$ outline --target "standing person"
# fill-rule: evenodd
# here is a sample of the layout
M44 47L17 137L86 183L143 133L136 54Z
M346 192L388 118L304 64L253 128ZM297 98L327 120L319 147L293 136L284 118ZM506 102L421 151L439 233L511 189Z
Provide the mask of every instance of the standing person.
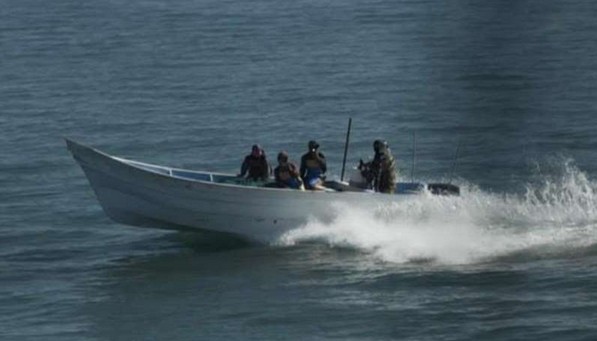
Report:
M311 140L308 144L309 151L303 155L301 159L300 174L307 189L318 190L323 190L327 189L323 185L323 181L327 168L325 157L322 153L318 151L320 145L315 141Z
M367 173L365 176L369 184L376 192L387 193L394 193L396 184L396 163L394 157L393 157L386 141L380 140L375 140L373 146L375 154L373 160L366 164Z
M268 164L264 150L260 146L256 144L252 146L251 154L247 155L244 160L241 166L241 172L237 175L240 177L245 177L250 180L257 181L264 181L268 179L271 172L271 168Z
M274 170L274 174L276 183L278 187L285 188L292 188L297 189L304 190L304 186L299 174L297 166L293 163L288 161L288 155L286 151L281 151L278 155L277 159L279 164Z

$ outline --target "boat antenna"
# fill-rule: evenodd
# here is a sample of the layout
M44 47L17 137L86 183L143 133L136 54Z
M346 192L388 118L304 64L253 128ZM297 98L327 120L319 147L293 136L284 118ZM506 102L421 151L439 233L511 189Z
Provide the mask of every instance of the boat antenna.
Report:
M412 161L411 178L411 182L414 183L414 179L416 160L416 131L413 131L413 146Z
M345 172L345 168L347 155L349 142L350 137L351 127L352 118L349 118L348 125L348 127L346 135L344 152L342 169L341 174L341 181L343 181Z
M453 177L457 164L460 147L461 146L461 142L459 139L457 146L454 157L453 162L450 173L449 180L449 184L451 184L453 179Z

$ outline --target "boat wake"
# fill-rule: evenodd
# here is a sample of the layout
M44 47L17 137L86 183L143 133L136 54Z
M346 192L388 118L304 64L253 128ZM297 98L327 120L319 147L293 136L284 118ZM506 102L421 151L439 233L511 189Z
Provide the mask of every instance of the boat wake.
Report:
M291 245L305 241L319 240L334 246L357 248L371 254L382 261L401 263L418 262L432 262L442 264L470 264L505 260L580 257L588 252L595 253L597 242L597 182L589 180L571 161L561 164L558 175L540 177L538 184L526 186L526 194L519 195L490 193L482 191L471 185L463 185L462 197L429 196L417 198L409 202L378 207L371 211L336 204L337 217L331 224L314 220L302 227L285 234L277 243Z

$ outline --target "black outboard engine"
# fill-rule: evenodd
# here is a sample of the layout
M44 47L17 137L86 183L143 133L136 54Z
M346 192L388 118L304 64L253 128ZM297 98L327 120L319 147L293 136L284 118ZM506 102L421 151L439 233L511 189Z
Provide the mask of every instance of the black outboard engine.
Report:
M450 195L459 196L460 194L460 188L457 186L452 184L446 183L429 183L431 184L427 184L427 188L432 194L437 195Z

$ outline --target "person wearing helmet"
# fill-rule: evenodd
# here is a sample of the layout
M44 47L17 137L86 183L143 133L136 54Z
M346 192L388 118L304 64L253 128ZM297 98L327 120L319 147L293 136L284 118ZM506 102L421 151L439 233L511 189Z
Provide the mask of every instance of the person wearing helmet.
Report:
M393 193L396 185L396 163L394 157L393 157L386 141L380 140L374 140L373 147L375 154L373 160L365 165L366 173L363 174L374 191L384 193Z
M256 144L252 146L251 154L247 155L244 160L241 166L241 172L237 175L240 177L245 177L250 180L255 181L264 181L268 179L271 172L271 168L268 164L264 150L260 146Z
M311 140L308 144L309 151L301 157L300 175L302 178L307 189L318 190L323 190L327 189L323 185L323 181L327 168L325 157L322 153L318 151L320 145L315 141Z
M289 161L288 153L282 150L278 155L277 159L279 164L274 170L274 174L276 183L278 187L283 188L290 188L304 190L303 182L301 180L297 166L293 163Z

